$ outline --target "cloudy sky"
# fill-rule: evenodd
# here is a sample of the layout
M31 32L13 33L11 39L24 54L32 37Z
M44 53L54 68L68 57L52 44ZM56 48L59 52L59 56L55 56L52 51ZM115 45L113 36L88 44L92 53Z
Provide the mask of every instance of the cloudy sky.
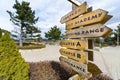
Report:
M72 7L71 3L66 0L23 0L25 1L30 2L30 7L32 7L33 11L34 9L36 13L36 17L39 17L39 21L37 22L36 26L40 28L42 32L42 37L44 37L44 32L46 32L51 28L49 27L54 27L52 26L57 25L62 31L62 32L66 31L64 30L65 28L65 24L61 24L60 22L60 18L66 14L67 13L71 11L71 7ZM95 10L99 8L103 9L109 12L109 15L113 15L113 18L106 23L105 25L106 25L111 28L114 29L115 29L118 24L120 24L120 0L85 0L88 4L88 6L92 6L93 8L93 10ZM11 31L17 28L13 28L16 26L11 22L9 20L10 18L7 12L6 11L6 10L10 10L14 12L13 8L12 7L15 2L15 0L0 0L0 28L5 29L9 31ZM17 0L21 2L22 0ZM79 1L83 1L83 0L79 0Z

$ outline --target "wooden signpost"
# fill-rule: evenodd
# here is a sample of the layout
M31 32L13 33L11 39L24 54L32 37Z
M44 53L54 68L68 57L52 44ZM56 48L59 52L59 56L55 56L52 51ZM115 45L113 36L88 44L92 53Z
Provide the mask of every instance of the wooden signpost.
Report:
M72 49L80 49L78 50L83 49L83 51L86 47L87 46L85 41L83 40L78 39L75 39L71 40L64 40L60 42L60 44L63 48L64 47Z
M78 76L71 77L69 80L87 80L88 76L88 73L90 73L94 75L96 74L100 74L102 71L93 63L89 63L92 62L94 60L93 53L93 48L94 46L92 38L103 37L109 34L112 30L104 25L108 20L112 18L112 16L107 14L109 13L108 12L104 10L100 9L98 9L94 11L92 11L92 7L87 8L87 3L85 2L80 5L81 4L77 2L79 1L73 0L67 0L69 1L74 5L75 5L74 9L61 18L60 22L62 23L66 23L66 37L69 39L61 41L60 44L62 48L59 50L62 56L59 58L61 62L62 63L68 66L69 66L75 71L79 74ZM83 75L84 78L83 79L80 75L82 75Z
M60 51L61 55L66 56L71 59L75 60L79 62L81 62L85 64L87 64L87 59L84 51L81 51L69 49L61 48Z
M66 29L70 29L78 27L87 25L95 23L102 22L103 19L104 21L104 17L108 15L107 14L108 12L104 10L100 9L93 11L89 13L83 15L77 18L70 21L66 22Z
M61 18L60 22L63 23L64 23L80 15L81 14L85 13L87 10L86 5L87 5L85 1L83 4L82 4L72 11L66 14L66 15Z
M79 38L84 37L88 38L91 37L89 38L100 37L105 36L111 32L112 30L109 28L101 24L93 24L95 25L84 26L86 27L81 27L76 29L70 30L69 29L66 33L67 38Z

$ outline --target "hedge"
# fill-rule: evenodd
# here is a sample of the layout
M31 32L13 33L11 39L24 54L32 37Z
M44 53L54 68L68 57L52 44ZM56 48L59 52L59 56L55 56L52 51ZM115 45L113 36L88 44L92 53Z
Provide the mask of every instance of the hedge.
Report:
M3 80L29 80L29 75L28 77L29 71L29 64L24 61L26 60L24 60L19 52L17 47L14 42L10 37L8 33L5 33L0 39L0 76L2 79Z

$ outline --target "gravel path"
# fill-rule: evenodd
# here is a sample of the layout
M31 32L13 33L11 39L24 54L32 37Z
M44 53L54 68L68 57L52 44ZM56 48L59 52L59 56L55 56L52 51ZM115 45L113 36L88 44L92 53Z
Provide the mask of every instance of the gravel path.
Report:
M36 62L48 60L51 61L49 60L59 61L60 53L59 52L60 46L56 45L46 45L46 48L40 49L26 50L20 50L21 53L24 59L28 62Z
M114 78L114 80L120 80L120 47L107 47L99 49L101 51L95 51L94 54L94 63L99 66L99 67L104 73L109 75L110 76ZM56 45L46 45L46 48L41 49L25 50L20 50L21 53L24 59L28 62L36 62L48 60L50 61L54 60L55 61L59 61L60 54L59 52L60 46Z

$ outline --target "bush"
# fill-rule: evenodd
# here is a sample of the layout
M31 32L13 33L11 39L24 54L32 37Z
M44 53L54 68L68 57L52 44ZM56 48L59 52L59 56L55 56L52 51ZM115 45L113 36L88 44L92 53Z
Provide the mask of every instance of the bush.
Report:
M8 33L4 33L6 34L0 38L0 76L2 79L3 80L29 80L29 75L28 77L29 70L29 66L21 56L21 55L18 50L17 47L14 42L10 37Z
M33 80L68 80L69 77L73 75L70 74L72 73L72 69L67 67L63 65L58 62L52 61L45 61L43 62L29 63L30 65L30 72L29 70L30 74L30 79Z
M47 47L46 46L42 44L38 44L36 45L31 45L20 47L18 48L21 49L39 49Z

